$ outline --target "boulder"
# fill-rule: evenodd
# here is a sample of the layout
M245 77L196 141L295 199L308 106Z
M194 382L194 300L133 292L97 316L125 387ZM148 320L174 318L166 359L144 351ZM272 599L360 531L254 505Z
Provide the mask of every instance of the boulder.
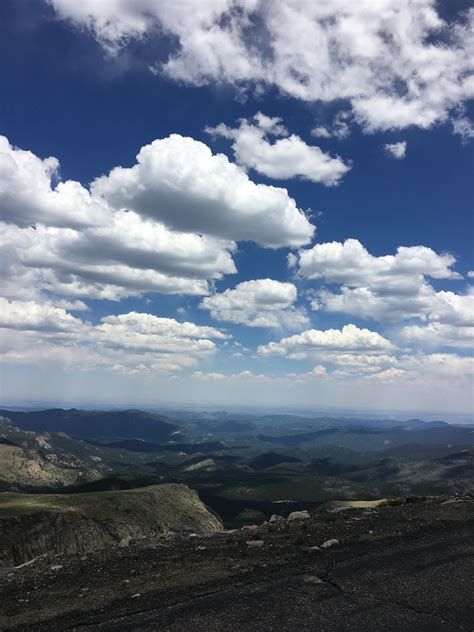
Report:
M306 520L310 518L310 516L307 510L302 510L304 511L295 511L290 513L287 519L290 522L302 520Z

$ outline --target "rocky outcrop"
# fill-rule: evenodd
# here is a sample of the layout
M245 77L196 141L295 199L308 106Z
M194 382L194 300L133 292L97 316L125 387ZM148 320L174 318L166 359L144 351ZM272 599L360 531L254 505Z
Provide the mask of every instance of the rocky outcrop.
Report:
M71 468L63 467L52 459L46 458L36 450L8 444L4 438L0 446L0 490L16 490L20 489L49 488L58 489L64 486L78 484L83 482L97 480L101 474L93 468Z
M221 520L207 509L195 491L184 485L168 484L132 490L86 494L52 495L0 494L0 566L7 567L17 565L44 554L71 554L84 553L136 539L156 537L170 532L185 533L212 533L223 529Z

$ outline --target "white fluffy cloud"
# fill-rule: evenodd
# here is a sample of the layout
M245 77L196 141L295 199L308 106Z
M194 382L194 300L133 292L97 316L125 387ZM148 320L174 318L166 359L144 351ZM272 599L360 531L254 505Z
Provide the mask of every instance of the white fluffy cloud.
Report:
M384 147L385 150L388 155L398 160L400 160L404 158L406 154L406 149L407 145L406 141L401 141L403 142L399 142L391 144L385 144Z
M410 384L423 385L429 388L437 388L442 384L449 389L454 384L465 384L474 378L474 358L448 353L429 354L419 353L415 355L405 355L398 359L388 356L368 356L347 354L338 363L336 354L331 363L336 365L329 372L325 365L317 365L308 372L298 372L275 375L256 374L248 370L235 374L196 371L191 375L194 379L205 381L231 382L248 380L282 385L286 383L292 385L314 383L323 380L327 388L343 380L347 386L375 382L381 385L398 383L406 389Z
M59 161L53 157L42 159L31 152L13 147L5 136L0 136L0 220L23 227L39 222L46 225L54 226L80 228L100 223L105 210L100 202L91 198L90 194L80 183L72 181L58 182L54 188L52 184L53 180L58 177Z
M298 254L299 274L310 279L323 279L332 283L344 284L350 287L370 287L377 290L403 294L410 293L417 289L424 276L428 276L437 279L460 279L460 275L451 269L455 262L455 258L448 254L439 255L431 249L423 246L399 247L396 254L377 257L370 254L357 239L348 239L343 243L337 242L321 243L308 250L300 250Z
M45 290L61 295L114 300L127 296L139 296L149 292L174 293L198 295L208 294L208 278L221 278L224 273L234 273L235 267L225 243L199 236L172 233L163 226L150 224L128 214L118 214L111 218L110 232L103 228L77 230L52 228L39 225L24 229L12 225L0 224L1 259L4 264L0 288L2 295L9 297L37 297ZM128 227L132 231L128 234L124 231ZM143 237L138 239L137 232ZM152 238L157 238L153 245Z
M347 324L341 330L331 329L324 331L312 329L299 334L284 338L278 342L271 342L258 348L258 353L265 356L272 355L281 355L296 359L304 359L322 351L358 352L371 353L383 353L391 350L395 347L391 342L378 333L367 329L361 329L352 324Z
M314 228L285 189L253 183L241 168L233 164L222 154L214 155L204 143L174 134L165 139L157 140L141 148L137 156L137 164L130 168L116 167L109 175L97 179L92 185L91 189L94 196L104 200L115 209L130 209L141 215L158 221L177 231L202 233L229 240L252 240L266 247L298 246L309 242L314 232Z
M458 14L452 23L446 23L438 14L435 0L402 0L309 2L305 0L235 0L201 1L196 12L194 0L171 2L120 0L74 3L69 0L50 0L58 15L81 28L89 28L109 53L113 54L129 41L154 33L171 35L178 42L165 63L155 67L155 72L162 72L177 80L196 85L218 82L255 86L275 86L282 92L305 101L349 101L356 120L368 130L400 129L413 125L426 128L447 118L451 111L474 96L472 26L474 9Z
M455 262L454 258L448 254L439 255L430 249L420 246L398 249L396 255L374 257L356 240L348 240L342 244L337 242L316 245L311 250L302 250L290 261L295 266L299 265L299 274L310 279L321 279L327 282L341 285L339 292L322 288L316 292L311 303L312 309L343 313L380 321L398 322L404 320L416 319L430 324L407 326L399 333L404 341L430 346L467 346L471 335L469 328L474 327L474 292L471 287L465 294L458 294L451 291L435 291L425 278L458 280L461 276L451 269Z
M474 295L472 291L462 295L447 291L436 292L428 283L420 283L419 291L411 294L384 293L375 291L366 287L351 288L343 286L338 294L327 290L320 290L311 303L313 309L350 314L381 321L388 321L395 322L408 319L419 319L426 321L442 322L456 326L474 326L473 318L474 310Z
M23 331L33 331L49 333L75 333L83 330L85 326L83 322L70 314L63 308L46 303L40 304L33 301L9 301L4 298L0 297L0 328Z
M63 309L49 304L42 304L31 301L8 301L0 299L0 359L7 362L28 363L42 361L94 370L101 367L120 372L173 371L195 366L199 361L213 354L216 349L215 339L222 341L228 338L225 333L213 327L199 326L190 322L180 322L170 318L162 318L151 314L132 312L124 314L103 317L96 326L72 316Z
M55 158L41 159L30 152L12 147L4 137L0 138L0 207L2 213L0 227L2 274L0 290L5 297L37 298L44 289L60 295L117 300L125 296L138 296L151 292L205 295L209 290L208 281L237 272L232 257L238 239L253 239L264 246L273 247L302 244L310 240L315 230L284 189L254 184L241 168L230 163L224 155L213 156L207 146L192 139L173 136L142 148L136 165L130 169L116 168L110 174L95 181L90 191L77 182L70 181L53 186L53 177L59 166Z
M420 353L412 356L405 356L402 360L403 365L409 376L413 379L422 381L438 380L450 379L459 380L467 380L471 382L474 376L474 358L450 353L438 353L428 354ZM446 386L447 382L442 385Z
M425 278L459 280L461 276L452 269L456 259L448 254L438 254L429 248L419 246L398 248L396 254L374 257L357 240L349 239L343 243L335 242L319 244L308 250L300 250L297 256L291 258L290 264L297 269L299 276L341 285L339 293L324 289L318 291L312 302L313 309L347 313L380 320L395 320L411 318L433 319L461 325L471 318L473 297L471 292L461 295L446 291L435 292Z
M293 307L297 297L296 287L290 283L283 283L269 278L242 282L232 289L228 289L221 293L216 293L203 299L199 307L210 311L212 317L216 320L243 324L253 327L285 327L293 329L303 328L308 325L308 319L303 310Z
M275 179L285 179L297 177L330 186L337 185L342 177L351 168L338 157L333 158L316 146L307 145L300 137L294 134L290 135L279 118L266 116L258 112L252 121L241 119L239 127L233 129L222 123L214 127L209 127L205 130L214 136L222 136L233 140L232 148L237 162L245 167L252 168L258 172ZM270 135L283 137L272 143L269 139Z
M474 344L474 326L458 326L436 322L432 322L426 325L411 325L403 327L400 332L400 336L403 341L421 347L473 348Z

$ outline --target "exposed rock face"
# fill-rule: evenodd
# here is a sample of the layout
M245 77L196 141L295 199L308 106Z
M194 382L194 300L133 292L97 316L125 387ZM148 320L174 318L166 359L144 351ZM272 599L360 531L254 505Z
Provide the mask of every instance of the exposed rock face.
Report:
M0 566L6 567L19 564L44 554L66 553L70 554L83 553L116 545L125 540L154 537L170 532L212 533L223 529L221 520L209 511L199 498L196 492L184 485L170 484L133 490L88 494L46 495L0 494Z
M189 472L201 470L207 471L211 471L216 469L216 463L212 458L208 458L188 466L183 471Z
M36 450L26 449L20 446L10 445L3 441L0 445L0 489L10 489L44 487L54 487L59 488L66 485L71 485L86 481L99 479L100 474L93 469L69 469L56 464L53 459L48 459L41 456Z

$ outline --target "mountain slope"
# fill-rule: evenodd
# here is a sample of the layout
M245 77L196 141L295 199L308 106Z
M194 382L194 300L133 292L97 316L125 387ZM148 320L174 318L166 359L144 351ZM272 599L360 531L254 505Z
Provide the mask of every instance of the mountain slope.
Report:
M75 437L95 439L106 438L129 438L142 439L146 441L158 441L169 440L172 435L179 436L180 428L170 419L161 415L153 414L135 410L115 411L94 411L54 409L38 411L13 411L0 409L0 415L8 418L17 426L22 429L38 432L63 432Z
M60 494L36 495L6 493L0 494L0 567L19 564L43 554L82 553L118 544L122 539L150 537L156 537L171 530L202 533L219 531L223 528L220 519L208 511L195 491L184 485L168 484L134 490L77 494Z
M81 484L90 481L97 480L101 475L97 470L90 468L66 468L47 460L41 456L37 450L25 449L19 446L9 445L2 442L0 446L0 491L41 488L60 488L64 486Z

